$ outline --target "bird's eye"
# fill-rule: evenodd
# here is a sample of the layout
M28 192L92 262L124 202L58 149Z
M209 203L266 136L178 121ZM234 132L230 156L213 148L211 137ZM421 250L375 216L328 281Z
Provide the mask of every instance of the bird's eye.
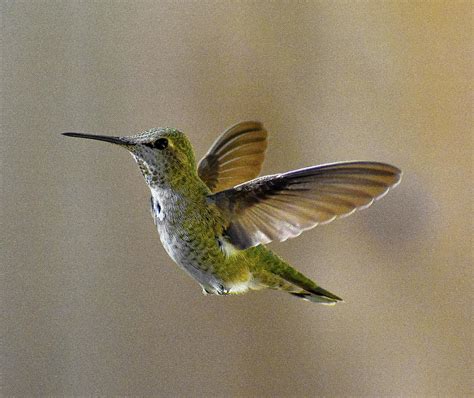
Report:
M165 138L159 138L159 139L155 141L152 145L152 147L159 150L163 150L163 149L167 148L168 144L168 140Z

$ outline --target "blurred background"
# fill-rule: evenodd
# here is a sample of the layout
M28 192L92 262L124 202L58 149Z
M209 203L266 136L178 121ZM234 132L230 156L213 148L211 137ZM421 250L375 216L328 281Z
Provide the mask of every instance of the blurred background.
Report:
M203 396L258 397L365 396L465 396L473 393L472 377L472 5L471 1L308 1L304 2L164 1L2 1L1 229L2 359L3 396ZM392 162L405 172L402 184L370 209L308 232L296 239L270 246L285 259L347 302L333 307L317 306L277 292L265 291L230 297L204 297L198 285L175 266L162 248L149 212L149 193L137 167L127 152L103 143L74 140L60 136L64 130L127 136L155 126L175 126L188 134L200 159L220 132L233 123L250 119L263 121L271 135L263 172L268 174L328 162L358 159Z

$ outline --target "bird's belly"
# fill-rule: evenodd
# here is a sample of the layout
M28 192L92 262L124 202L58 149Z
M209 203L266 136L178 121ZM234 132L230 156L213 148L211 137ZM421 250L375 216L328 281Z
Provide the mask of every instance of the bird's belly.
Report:
M250 289L254 289L254 282L250 273L244 265L233 268L234 272L228 269L229 263L228 256L216 240L214 236L201 236L194 239L190 237L180 229L175 229L164 223L158 223L157 227L163 246L168 254L178 266L196 280L197 280L202 287L205 294L234 294L243 293Z
M216 250L209 246L209 242L206 244L197 239L192 239L182 231L177 231L163 224L158 224L157 227L164 249L177 265L201 284L206 293L215 294L219 294L226 290L224 286L225 284L214 272L214 266L215 262L220 260L217 255Z

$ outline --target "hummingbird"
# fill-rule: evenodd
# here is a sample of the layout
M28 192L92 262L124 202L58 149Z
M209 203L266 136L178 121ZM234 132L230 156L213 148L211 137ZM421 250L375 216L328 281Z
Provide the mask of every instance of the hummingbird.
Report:
M66 136L103 141L117 145L129 151L138 165L151 192L151 213L165 250L175 263L198 282L206 295L232 295L265 288L283 291L307 301L331 305L343 299L324 289L291 266L265 245L273 241L284 241L318 225L327 223L369 206L400 182L401 170L389 164L366 161L349 161L319 165L282 173L258 177L265 155L268 133L260 122L246 121L230 127L220 135L203 158L197 164L192 146L185 134L175 128L156 128L131 136L108 136L71 132L62 133Z

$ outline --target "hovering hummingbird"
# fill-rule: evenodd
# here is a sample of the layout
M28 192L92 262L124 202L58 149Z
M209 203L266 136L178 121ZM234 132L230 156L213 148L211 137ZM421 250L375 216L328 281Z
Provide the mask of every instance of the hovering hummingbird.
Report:
M267 132L261 123L249 121L230 127L218 138L197 166L192 146L184 134L174 128L154 128L134 136L116 137L67 132L63 135L98 140L116 144L128 150L136 161L151 192L151 212L165 250L174 261L200 284L204 294L228 295L266 288L285 291L294 296L316 303L333 304L342 299L323 288L296 270L264 245L272 241L281 241L298 236L304 231L367 207L400 181L401 171L396 167L382 163L362 161L331 163L258 178L267 145Z

